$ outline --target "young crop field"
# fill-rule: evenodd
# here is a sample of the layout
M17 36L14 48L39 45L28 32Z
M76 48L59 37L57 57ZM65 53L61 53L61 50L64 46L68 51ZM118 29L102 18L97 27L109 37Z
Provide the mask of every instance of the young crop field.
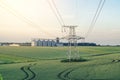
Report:
M3 78L3 80L120 80L120 47L78 47L80 57L81 57L87 60L88 61L80 62L62 62L60 61L68 57L66 56L67 50L69 48L65 47L7 47L3 46L5 47L0 47L0 80Z

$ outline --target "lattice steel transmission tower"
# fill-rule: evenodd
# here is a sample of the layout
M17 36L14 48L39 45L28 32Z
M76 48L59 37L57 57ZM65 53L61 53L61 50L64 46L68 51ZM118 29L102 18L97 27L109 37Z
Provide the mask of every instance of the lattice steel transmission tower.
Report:
M71 26L63 26L63 28L68 28L69 30L69 34L62 38L62 39L66 39L68 42L68 54L67 52L69 61L71 61L71 59L79 59L80 58L78 49L77 48L78 44L78 40L82 39L86 39L83 37L77 36L76 33L75 28L78 26L74 26L70 25Z

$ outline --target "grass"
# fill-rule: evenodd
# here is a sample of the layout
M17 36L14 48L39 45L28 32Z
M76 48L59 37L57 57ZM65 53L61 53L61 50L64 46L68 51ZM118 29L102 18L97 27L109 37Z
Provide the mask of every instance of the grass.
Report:
M3 80L1 73L0 75L0 80Z
M1 73L4 80L21 80L26 78L26 80L32 78L32 80L93 80L91 79L97 80L95 79L103 80L101 79L108 80L120 80L120 75L119 77L120 72L119 70L120 64L119 59L120 61L120 47L78 47L80 56L84 59L84 58L88 60L89 61L79 62L74 62L66 63L62 63L61 60L63 60L67 57L66 54L67 48L65 47L0 47L0 73ZM23 68L24 68L24 70L20 70ZM115 62L113 61L116 60Z

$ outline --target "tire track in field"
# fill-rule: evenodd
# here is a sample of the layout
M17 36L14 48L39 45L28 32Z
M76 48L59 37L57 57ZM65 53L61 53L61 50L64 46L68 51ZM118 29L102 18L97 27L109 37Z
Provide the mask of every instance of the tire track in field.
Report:
M35 71L34 73L31 69L31 67L28 67L28 69L32 74L31 78L28 80L31 80L35 78L36 76Z
M33 80L36 76L35 72L31 69L32 66L34 66L30 64L30 65L27 66L24 66L20 68L25 73L25 77L22 80ZM35 64L34 65L35 65Z
M113 51L115 52L110 52L99 54L89 55L92 56L104 56L113 54L117 54L120 53L119 51Z
M24 66L22 68L21 66L21 70L25 73L26 76L21 80L26 80L29 76L29 75L25 69L25 66Z
M86 77L85 79L81 78L83 79L74 79L69 76L73 71L79 68L80 67L75 67L73 68L68 68L64 70L59 73L58 73L57 77L61 80L86 80L86 78L89 77L90 73L89 75L90 71L94 71L91 69L89 69L91 70L86 73L88 74L84 77ZM109 63L105 63L97 65L90 65L90 67L103 65L107 65L113 63L111 62L107 62ZM112 80L110 79L88 79L91 80ZM82 66L85 67L87 66Z
M69 70L70 68L63 70L62 72L58 73L57 77L62 80L65 80L64 76L63 76L65 72Z
M75 70L76 69L78 68L68 68L64 70L59 73L58 73L57 77L62 80L72 80L69 76L69 74Z

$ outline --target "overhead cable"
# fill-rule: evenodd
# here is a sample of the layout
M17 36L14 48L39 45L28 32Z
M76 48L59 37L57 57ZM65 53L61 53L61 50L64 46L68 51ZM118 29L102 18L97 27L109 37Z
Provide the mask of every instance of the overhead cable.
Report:
M64 21L56 5L54 1L55 0L52 0L52 2L56 10L59 17L62 22L63 25L65 25Z
M40 27L40 26L36 24L29 19L25 17L25 16L21 14L17 11L13 9L13 8L9 6L1 0L0 1L0 6L15 16L28 24L32 27L40 28L40 31L44 32L46 35L52 36L54 36L41 28Z
M50 1L48 0L46 0L50 7L52 11L60 25L61 27L63 25L60 19L59 18L59 17L55 11Z
M92 31L97 21L98 17L99 17L104 5L106 0L100 0L99 3L98 7L97 8L96 12L92 20L88 30L85 36L85 37L89 37L88 36Z
M52 11L57 19L57 20L59 23L61 27L61 30L62 32L67 31L62 27L66 24L65 23L62 16L59 11L54 0L46 0L48 3Z

